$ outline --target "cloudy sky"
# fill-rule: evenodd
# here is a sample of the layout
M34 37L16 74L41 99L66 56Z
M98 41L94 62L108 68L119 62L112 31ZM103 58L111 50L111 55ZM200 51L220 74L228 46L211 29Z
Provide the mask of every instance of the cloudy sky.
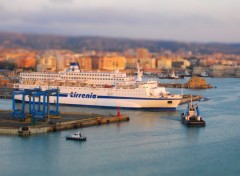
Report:
M43 34L58 34L72 36L103 36L159 40L157 39L184 41L209 42L240 42L240 0L0 0L0 31L18 32Z

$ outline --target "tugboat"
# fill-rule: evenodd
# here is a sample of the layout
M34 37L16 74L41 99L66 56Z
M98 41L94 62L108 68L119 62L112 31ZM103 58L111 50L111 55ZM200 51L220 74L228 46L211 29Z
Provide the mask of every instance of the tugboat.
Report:
M188 105L188 109L187 107L186 113L182 113L181 115L182 121L182 123L188 126L205 126L206 124L205 122L200 115L198 106L197 104L193 105L192 103Z
M68 136L66 136L66 140L74 140L81 141L85 141L88 139L86 137L82 135L80 131L78 132Z

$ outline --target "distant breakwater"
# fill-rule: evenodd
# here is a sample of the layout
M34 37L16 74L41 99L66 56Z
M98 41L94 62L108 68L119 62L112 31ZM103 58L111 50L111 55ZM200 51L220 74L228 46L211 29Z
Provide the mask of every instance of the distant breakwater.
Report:
M192 101L197 101L203 98L203 96L201 95L195 95L185 94L180 102L180 104L183 104L188 103Z
M204 78L196 76L192 76L187 83L182 83L184 84L178 83L166 83L168 84L159 83L160 88L161 87L172 88L178 88L195 89L206 89L215 87L210 84L208 84Z
M168 84L164 83L159 83L160 88L161 87L172 88L179 88L194 89L206 89L213 88L215 87L211 85L197 86L191 86L186 84L174 83L166 83Z

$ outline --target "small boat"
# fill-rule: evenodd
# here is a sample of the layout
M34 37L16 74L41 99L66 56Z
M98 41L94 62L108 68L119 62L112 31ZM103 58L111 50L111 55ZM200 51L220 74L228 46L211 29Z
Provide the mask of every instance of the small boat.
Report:
M205 71L201 72L198 76L203 77L209 77L208 73Z
M172 73L168 75L168 79L179 79L179 76L175 74L174 70Z
M191 77L192 75L186 70L185 69L184 76L187 77Z
M66 140L74 140L81 141L85 141L88 139L86 137L82 135L80 131L78 132L68 136L66 136Z
M199 99L199 102L206 101L207 101L211 99L207 97L202 97L204 98Z
M182 122L184 124L188 126L205 126L206 124L205 122L200 115L199 108L197 104L193 105L192 103L188 105L186 112L181 114Z

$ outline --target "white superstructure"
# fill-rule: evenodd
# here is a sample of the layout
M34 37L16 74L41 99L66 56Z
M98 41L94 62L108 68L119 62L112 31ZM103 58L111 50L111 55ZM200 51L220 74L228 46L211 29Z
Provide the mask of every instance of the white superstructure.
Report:
M76 63L71 63L70 68L68 68L64 71L60 73L37 72L30 72L20 73L20 77L22 81L37 81L35 80L47 82L52 80L63 81L87 82L88 84L103 85L114 85L119 82L126 82L133 81L135 77L127 77L126 73L122 73L117 70L114 72L83 72Z
M75 105L85 106L102 107L114 108L119 107L123 108L150 109L165 109L174 110L178 105L182 97L181 95L173 95L166 91L165 87L158 87L157 81L151 81L145 82L139 81L135 81L131 78L126 76L126 74L116 72L114 73L104 73L100 72L90 73L91 72L85 73L88 77L85 82L80 80L82 79L79 73L84 74L84 72L76 72L76 80L71 77L71 72L67 72L63 78L62 73L58 74L52 74L51 78L45 78L46 73L40 74L41 73L28 74L32 76L28 76L23 73L21 74L22 82L19 84L15 84L13 88L21 89L25 89L40 88L44 90L53 88L57 88L60 90L59 101L60 104ZM52 103L56 102L56 97L50 97L50 102ZM93 78L94 77L96 82L89 83L89 78ZM15 99L20 100L22 99L21 95L15 97ZM36 79L40 77L45 79ZM113 78L113 80L107 78Z

